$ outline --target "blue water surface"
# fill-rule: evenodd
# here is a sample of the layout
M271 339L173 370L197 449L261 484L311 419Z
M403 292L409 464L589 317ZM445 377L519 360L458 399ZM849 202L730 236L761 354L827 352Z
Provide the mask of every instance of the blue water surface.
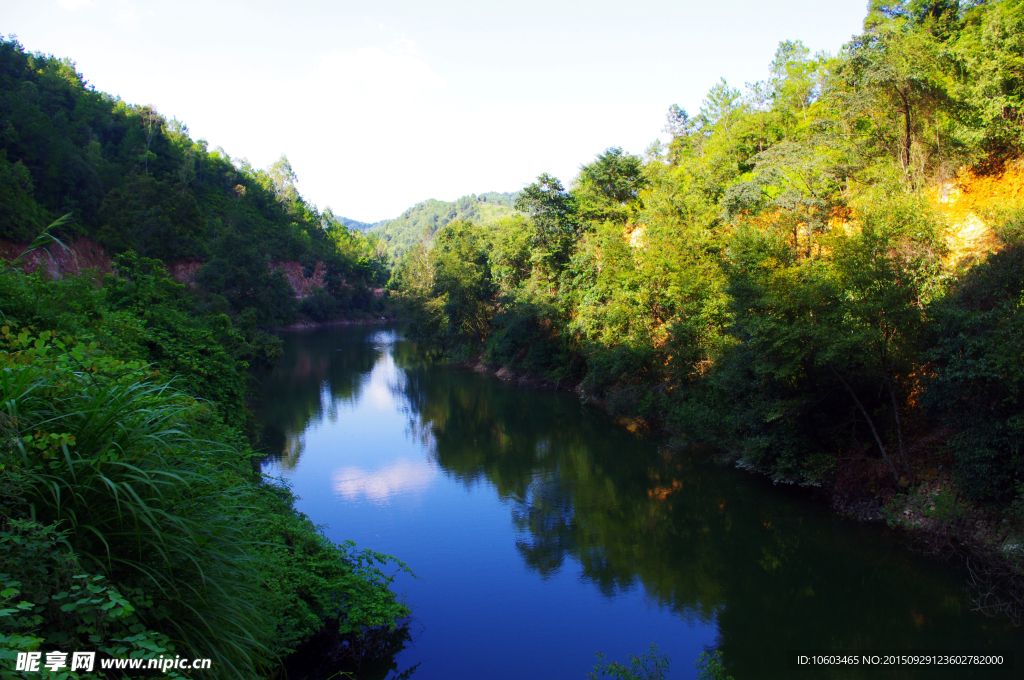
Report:
M283 478L299 496L298 508L326 529L327 537L397 556L415 572L416 579L399 571L394 586L412 609L411 642L394 659L399 671L415 667L412 678L583 679L594 668L596 651L622 662L654 645L671 659L670 679L694 678L696 659L704 649L719 648L735 678L831 677L829 673L788 669L784 656L788 649L935 649L955 645L1003 649L1020 644L1020 634L1004 623L971 613L956 569L915 556L885 530L842 521L801 495L740 472L716 467L691 454L667 451L658 439L632 434L574 396L518 387L459 367L435 363L389 328L343 327L285 334L285 356L275 370L262 377L263 403L259 410L274 454L263 467L266 475ZM844 677L891 677L875 671L847 673ZM893 677L939 677L910 671ZM965 673L949 677L998 677Z

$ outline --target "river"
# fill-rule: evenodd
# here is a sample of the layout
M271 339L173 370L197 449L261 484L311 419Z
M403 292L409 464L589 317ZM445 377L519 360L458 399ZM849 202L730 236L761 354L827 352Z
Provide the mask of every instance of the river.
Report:
M394 555L408 564L418 578L400 574L394 585L412 609L411 639L390 665L416 679L583 680L594 667L596 651L623 663L629 654L645 654L652 643L671 660L670 679L695 678L695 661L705 648L721 649L728 672L736 678L991 678L1015 676L989 668L883 667L791 668L787 651L1015 651L1020 666L1023 634L1005 621L972 613L957 565L928 560L908 550L908 539L883 527L842 520L801 492L744 472L707 463L700 452L671 452L658 437L633 434L573 395L518 387L464 368L436 363L389 327L346 326L284 333L284 354L275 369L261 376L262 402L258 408L271 454L263 472L286 480L300 498L296 505L334 539Z

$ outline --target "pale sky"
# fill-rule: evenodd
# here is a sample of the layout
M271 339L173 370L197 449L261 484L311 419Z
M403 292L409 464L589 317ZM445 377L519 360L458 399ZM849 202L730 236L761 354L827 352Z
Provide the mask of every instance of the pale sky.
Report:
M0 33L17 35L26 49L72 58L89 83L130 103L154 105L163 115L185 121L194 137L264 168L285 152L299 178L298 188L307 199L338 214L368 223L392 217L426 198L449 200L471 193L518 190L546 171L569 183L580 167L611 146L639 154L661 135L668 107L675 102L695 115L707 90L722 76L735 88L764 78L779 40L801 40L813 51L834 52L861 28L867 0L573 1L378 0L374 2L295 0L289 2L92 0L0 0Z

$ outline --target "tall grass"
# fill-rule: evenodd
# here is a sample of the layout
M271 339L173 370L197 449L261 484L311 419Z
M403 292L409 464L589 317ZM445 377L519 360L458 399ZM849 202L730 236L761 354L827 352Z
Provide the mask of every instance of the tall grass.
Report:
M113 582L143 590L156 604L138 611L143 621L167 632L194 657L212 658L223 677L255 678L270 661L264 607L252 606L267 594L260 586L259 571L242 517L251 516L254 488L244 476L239 453L225 444L197 439L190 423L199 407L195 401L147 375L145 367L92 356L87 348L68 349L50 344L50 338L17 337L5 327L4 339L18 351L0 354L0 405L7 437L2 474L4 501L0 511L9 518L26 518L62 528L66 543L86 571L103 573Z

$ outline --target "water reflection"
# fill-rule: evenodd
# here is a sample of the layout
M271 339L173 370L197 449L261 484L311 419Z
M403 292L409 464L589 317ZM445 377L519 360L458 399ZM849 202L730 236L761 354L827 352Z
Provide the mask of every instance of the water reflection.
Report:
M376 470L367 470L356 467L346 467L339 470L333 475L333 487L337 494L348 500L355 500L363 497L374 502L386 502L393 496L418 492L427 488L438 473L436 467L425 461L415 461L403 459L398 462Z
M336 421L338 408L355 405L368 393L372 402L382 408L393 408L395 391L386 381L396 373L388 350L395 339L395 332L345 328L286 333L282 356L273 369L258 374L260 400L256 408L262 426L262 446L286 468L293 468L304 450L303 433L325 421Z
M525 563L543 578L554 576L570 558L582 565L584 578L608 599L641 586L650 599L684 617L717 623L721 648L735 677L787 677L790 672L778 661L787 649L868 650L1014 649L1020 647L1021 635L1004 623L967 612L959 576L947 566L926 561L910 553L899 538L879 529L840 521L798 493L781 489L741 472L705 465L699 452L669 453L617 427L570 396L517 389L464 371L400 361L406 372L406 399L416 420L433 434L435 459L445 472L466 483L484 480L510 503L512 520L520 535L515 546ZM901 670L898 677L943 677L943 670L924 672ZM955 677L995 677L990 673L956 670ZM830 677L832 672L801 671L801 677ZM876 668L868 676L887 677Z
M802 495L739 472L706 465L700 452L673 453L610 424L603 415L569 395L525 390L461 369L437 365L394 335L361 329L339 329L287 336L283 362L263 379L267 440L283 468L309 456L323 456L332 495L345 501L390 504L405 496L422 495L427 504L441 501L429 493L446 481L465 490L487 488L503 502L514 532L515 558L543 582L555 582L571 567L588 593L608 601L641 591L654 608L672 611L676 620L715 629L730 673L738 678L911 677L1010 677L986 669L845 669L842 676L829 669L790 671L785 664L786 650L1020 650L1023 636L1004 621L983 618L968 611L959 574L949 566L920 559L887 531L840 521ZM402 414L405 441L414 443L419 456L384 454L355 463L312 443L332 413L357 407ZM535 615L520 621L500 600L486 624L497 632L490 644L497 668L504 657L542 654L544 650L517 648L512 631L541 626ZM460 530L453 516L423 524L406 505L389 522L408 522L408 547L390 548L410 563L427 530L432 538ZM425 607L416 612L427 627L435 626L456 612ZM455 570L466 555L425 552L418 558L443 560L438 569ZM673 677L692 677L692 658L676 658ZM482 582L478 599L497 597L494 583ZM360 448L373 447L384 431L372 431ZM622 627L611 617L607 622L579 622L575 625ZM591 640L580 641L588 659L598 647ZM540 617L561 617L558 601ZM563 639L552 640L563 655L573 653ZM432 656L426 646L406 652L424 658ZM474 550L487 543L487 537L473 537ZM662 635L671 640L681 632L667 627ZM416 675L431 678L428 663ZM391 524L391 536L405 535ZM317 523L331 520L310 514ZM492 548L498 561L502 546Z

